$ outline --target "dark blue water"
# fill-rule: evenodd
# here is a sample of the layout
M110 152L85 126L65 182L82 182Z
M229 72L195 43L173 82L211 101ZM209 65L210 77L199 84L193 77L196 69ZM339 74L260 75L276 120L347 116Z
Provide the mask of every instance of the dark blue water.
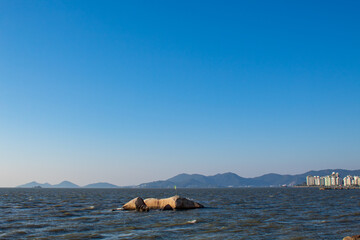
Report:
M197 239L341 239L345 236L350 235L360 234L360 190L344 190L322 191L310 188L242 188L240 189L178 189L178 194L202 203L208 208L183 211L160 211L154 210L149 212L111 211L135 197L139 196L144 198L153 197L161 198L175 195L174 190L146 189L0 189L0 239L20 239L24 238L57 239L87 239L91 238L108 239L182 239L186 238Z

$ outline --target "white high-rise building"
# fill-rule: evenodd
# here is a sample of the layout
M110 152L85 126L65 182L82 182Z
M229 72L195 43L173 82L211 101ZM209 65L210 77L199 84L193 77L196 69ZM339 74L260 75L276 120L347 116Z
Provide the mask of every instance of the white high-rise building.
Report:
M354 180L353 176L347 175L349 176L344 177L343 182L344 182L344 186L352 186L353 184L353 180Z
M331 176L329 175L327 176L325 176L324 179L324 185L328 187L332 186L331 185Z
M354 180L354 185L359 186L360 186L360 177L358 176L354 176L353 178L354 178L353 182Z
M306 182L307 186L314 186L315 184L315 178L312 176L310 175L306 177Z
M320 186L321 184L320 177L318 176L314 176L314 185L316 186Z

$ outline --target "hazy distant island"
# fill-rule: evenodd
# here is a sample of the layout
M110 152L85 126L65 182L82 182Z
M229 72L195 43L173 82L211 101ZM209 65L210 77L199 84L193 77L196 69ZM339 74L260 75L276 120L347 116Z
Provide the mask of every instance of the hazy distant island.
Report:
M17 186L17 188L40 188L38 187L45 188L119 188L119 186L110 183L102 182L90 184L84 186L80 186L69 181L64 181L58 184L54 184L54 185L47 183L39 183L35 181L34 181L21 185Z
M355 175L360 175L360 170L329 169L324 170L310 171L302 174L292 175L284 175L272 173L252 178L247 178L241 177L234 173L229 172L229 173L218 174L211 176L206 176L199 174L180 174L166 180L162 180L144 183L134 186L122 186L122 188L174 188L175 185L179 188L218 188L241 187L274 187L287 186L306 185L307 176L321 176L330 175L335 172L342 176ZM120 186L104 182L88 184L89 185L81 186L68 181L64 181L58 184L53 185L48 183L39 183L34 181L29 183L17 186L19 188L32 188L36 187L47 188L120 188Z

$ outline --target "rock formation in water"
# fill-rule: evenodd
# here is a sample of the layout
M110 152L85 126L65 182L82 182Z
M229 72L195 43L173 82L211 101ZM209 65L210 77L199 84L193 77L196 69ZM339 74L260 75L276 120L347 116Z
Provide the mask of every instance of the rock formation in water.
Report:
M131 210L144 211L148 211L149 209L146 205L143 199L139 197L133 199L124 205L123 206L122 208L125 210Z
M360 235L355 235L353 236L348 236L342 239L345 240L360 240Z
M204 207L200 204L182 197L177 196L173 196L173 197L163 199L149 198L144 200L145 204L150 208L148 209L161 209L165 210L176 209L189 209L200 208Z
M192 201L188 199L177 196L172 196L174 197L166 198L162 199L150 198L143 200L142 198L138 197L130 201L123 206L124 211L125 210L131 210L146 211L149 209L171 210L183 210L188 209L203 208L204 206L196 202Z

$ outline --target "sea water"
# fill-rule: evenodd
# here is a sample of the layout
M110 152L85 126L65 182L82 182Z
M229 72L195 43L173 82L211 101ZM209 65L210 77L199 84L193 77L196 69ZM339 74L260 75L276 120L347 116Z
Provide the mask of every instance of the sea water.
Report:
M321 191L315 188L237 188L215 189L177 189L177 194L203 204L207 208L182 211L166 211L152 210L148 212L124 211L112 211L137 196L144 198L152 197L161 198L175 195L175 190L171 189L26 189L4 188L0 190L0 239L100 239L341 239L345 236L360 234L360 190L341 190Z

